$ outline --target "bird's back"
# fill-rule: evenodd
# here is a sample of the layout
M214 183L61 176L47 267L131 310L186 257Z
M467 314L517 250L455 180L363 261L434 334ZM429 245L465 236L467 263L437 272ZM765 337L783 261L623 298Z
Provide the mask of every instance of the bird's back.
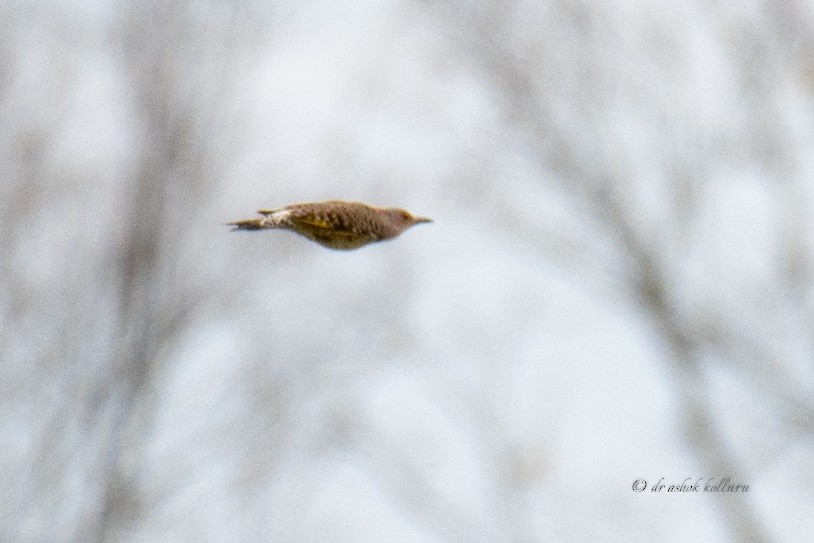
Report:
M260 213L266 215L267 220L273 223L279 228L285 228L296 232L327 247L335 249L354 249L383 238L384 224L375 209L365 204L355 202L335 201L295 204L274 210L260 210Z

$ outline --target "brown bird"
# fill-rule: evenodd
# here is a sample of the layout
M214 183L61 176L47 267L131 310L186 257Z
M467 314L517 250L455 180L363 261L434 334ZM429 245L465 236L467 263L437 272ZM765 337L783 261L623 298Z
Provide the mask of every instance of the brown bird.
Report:
M349 250L358 248L371 243L395 238L408 228L419 223L432 222L430 218L415 217L405 210L396 208L379 208L356 202L336 201L287 205L278 209L257 211L264 217L241 220L229 224L236 230L284 229L293 231L326 247L339 250Z

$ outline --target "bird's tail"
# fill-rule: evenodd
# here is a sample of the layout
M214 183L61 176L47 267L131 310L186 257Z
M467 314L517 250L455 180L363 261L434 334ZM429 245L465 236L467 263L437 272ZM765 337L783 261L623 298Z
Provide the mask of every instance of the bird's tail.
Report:
M269 226L265 218L252 218L229 223L226 224L234 227L233 230L249 230L247 231L261 230L267 228Z

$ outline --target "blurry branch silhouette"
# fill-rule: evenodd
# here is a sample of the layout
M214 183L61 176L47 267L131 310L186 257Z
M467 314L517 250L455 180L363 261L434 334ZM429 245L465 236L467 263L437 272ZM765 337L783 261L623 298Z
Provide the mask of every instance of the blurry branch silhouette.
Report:
M758 27L744 21L734 28L737 43L727 53L733 66L741 69L741 91L747 98L743 133L728 134L726 126L710 137L693 119L671 117L664 109L658 76L669 80L674 75L627 67L648 60L648 50L626 55L612 37L622 15L605 13L588 3L556 4L539 17L533 36L516 31L518 18L534 18L523 2L511 9L499 2L484 3L473 9L469 3L450 1L439 9L455 39L495 95L506 121L521 133L525 153L534 157L541 172L551 171L559 182L559 192L603 235L623 264L621 269L608 268L606 274L639 306L662 341L684 429L705 472L748 482L749 464L758 456L749 443L728 441L709 381L711 369L724 368L759 391L758 409L769 409L792 436L811 433L814 410L808 393L788 369L789 361L779 359L770 327L758 330L744 319L744 301L699 296L695 306L687 307L681 288L686 231L697 223L700 194L718 169L744 160L742 141L748 142L751 159L763 167L768 183L779 185L780 201L794 201L802 174L792 166L797 162L779 107L777 81L811 76L812 29L798 24L768 35L762 29L778 29L777 20ZM790 209L789 228L780 232L777 244L786 249L787 275L777 277L770 293L787 306L785 316L805 315L808 323L807 340L811 353L811 251L797 232L807 224L799 205ZM649 223L644 211L647 207L631 179L648 177L635 171L637 157L616 140L611 113L627 106L628 114L651 127L661 152L658 175L648 179L664 197L666 214ZM735 494L717 502L734 538L739 541L769 541L769 535L747 495ZM570 269L596 262L586 245L579 256L578 243L562 238L569 245L560 251L547 240L546 248L575 257ZM748 306L753 322L768 324L776 317L758 305ZM784 10L766 10L788 23L798 5L788 1ZM788 42L800 46L787 65L778 68L775 59L787 56ZM624 103L623 88L638 90L635 104ZM709 277L713 289L727 286L727 277ZM537 225L527 223L526 228L546 237ZM595 269L583 275L596 277Z
M55 263L62 256L50 237L48 214L54 217L69 215L64 209L52 214L53 202L74 203L64 184L71 174L54 167L54 152L70 121L70 112L63 107L76 81L77 62L59 40L46 50L37 47L45 26L41 17L27 6L3 4L0 10L0 123L4 127L0 138L0 340L0 432L4 445L3 468L0 472L5 498L0 503L0 540L9 541L49 539L52 533L40 527L45 517L53 533L62 528L64 516L51 515L65 499L63 468L73 460L68 450L74 436L69 432L70 400L61 390L73 375L62 363L82 349L70 340L81 334L85 319L77 318L84 308L82 276L73 267ZM53 85L54 72L62 75L61 86ZM44 417L41 405L53 410ZM33 54L36 63L26 64Z
M213 222L206 210L231 150L231 84L253 39L247 9L214 2L145 1L124 5L90 23L61 18L60 6L14 4L0 8L3 38L0 42L0 118L5 128L0 139L0 252L0 306L3 379L1 405L17 417L3 421L3 437L16 440L20 458L8 455L9 464L25 466L23 470L3 470L2 478L11 500L0 505L0 539L11 541L103 541L123 533L146 509L138 488L143 481L143 450L153 417L157 381L172 347L200 306L213 294L196 271L208 251L199 226ZM122 165L104 156L105 169L133 172L122 176L95 168L93 146L81 140L79 152L72 152L78 140L101 129L94 119L93 85L86 89L88 71L107 78L121 96L108 97L124 124L111 132L130 135Z
M111 253L117 273L113 286L119 312L115 336L118 340L108 378L98 383L98 392L114 410L106 431L108 447L101 472L102 487L98 540L106 540L139 514L139 458L155 407L152 387L169 344L181 334L197 304L206 301L205 286L194 282L195 258L205 258L205 244L195 235L197 223L228 153L228 137L224 132L230 85L242 22L238 10L223 10L214 4L154 1L137 3L127 8L121 23L123 69L128 76L139 133L134 178L121 203L124 233L118 250Z

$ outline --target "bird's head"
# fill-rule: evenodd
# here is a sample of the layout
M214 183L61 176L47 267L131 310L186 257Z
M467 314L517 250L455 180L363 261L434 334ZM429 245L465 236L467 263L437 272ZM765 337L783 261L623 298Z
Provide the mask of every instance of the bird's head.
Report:
M389 208L387 209L382 209L381 212L388 220L394 231L394 236L399 234L408 228L416 224L433 222L428 218L414 216L405 210L397 208Z

